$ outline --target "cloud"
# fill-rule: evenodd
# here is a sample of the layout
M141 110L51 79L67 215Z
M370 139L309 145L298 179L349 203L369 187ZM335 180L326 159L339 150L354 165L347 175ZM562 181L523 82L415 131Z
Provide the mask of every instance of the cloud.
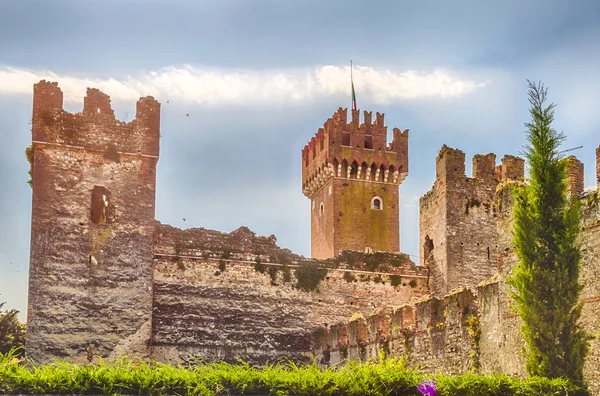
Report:
M597 186L595 185L589 185L585 187L584 191L587 192L592 192L596 190L597 188Z
M66 102L80 103L87 87L95 87L110 95L113 100L134 101L142 96L151 95L162 101L169 99L207 106L234 105L268 105L307 101L330 96L350 96L350 67L324 66L311 70L275 70L257 71L245 70L201 69L186 65L182 67L169 67L134 77L130 76L122 79L110 78L85 78L58 74L48 71L8 68L0 69L0 93L11 94L31 94L33 84L43 79L59 82ZM361 95L363 100L378 104L386 104L404 100L424 98L457 98L487 85L490 81L478 82L459 78L444 70L435 70L429 73L413 71L392 71L357 65L354 69L354 79L357 95Z

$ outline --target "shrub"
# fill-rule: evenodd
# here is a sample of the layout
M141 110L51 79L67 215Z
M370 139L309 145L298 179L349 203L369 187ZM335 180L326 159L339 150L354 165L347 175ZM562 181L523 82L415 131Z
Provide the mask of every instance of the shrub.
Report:
M356 278L353 273L349 272L350 271L345 271L343 277L343 279L347 281L348 282L352 282L356 281Z
M391 285L395 287L396 286L400 285L402 282L402 277L399 275L390 275L390 281Z
M325 278L328 272L327 269L319 267L316 265L311 263L309 264L305 264L300 266L295 272L297 280L296 287L301 290L308 291L316 291L320 282Z
M436 396L481 395L588 395L584 390L563 379L530 378L523 380L504 375L489 375L466 374L455 376L422 374L406 368L403 359L385 359L379 362L362 363L351 361L344 365L321 369L314 363L310 365L287 363L268 364L261 368L255 368L241 361L237 364L197 362L193 367L177 367L148 360L123 358L109 365L98 359L94 364L81 365L59 362L43 366L26 366L12 353L0 356L0 393L18 394L126 394L235 395L389 395L421 395L416 386L426 380L435 380L437 384ZM342 355L347 355L347 349L341 351Z

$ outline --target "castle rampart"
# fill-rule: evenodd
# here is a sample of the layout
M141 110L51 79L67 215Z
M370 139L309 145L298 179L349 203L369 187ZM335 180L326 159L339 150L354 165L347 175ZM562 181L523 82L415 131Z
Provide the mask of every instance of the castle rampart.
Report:
M378 350L395 357L406 356L411 365L423 367L427 370L454 373L474 370L483 374L502 373L518 376L525 376L525 365L522 353L523 342L520 333L520 319L515 313L509 287L504 280L517 262L512 241L513 209L514 204L513 191L523 185L523 159L505 155L501 165L495 168L495 179L500 179L493 204L495 208L496 217L482 217L482 221L490 221L498 234L498 274L470 287L455 290L440 298L429 297L417 303L375 312L367 317L362 326L373 329L381 315L390 317L383 323L392 322L391 330L383 326L378 337L365 335L351 344L337 334L348 334L352 322L362 320L356 317L349 321L332 325L329 330L322 328L313 333L314 352L321 364L334 364L348 357L359 360L378 359ZM580 238L582 256L580 282L584 286L580 299L584 303L581 323L590 334L597 334L600 329L600 282L598 278L600 249L600 189L577 195L581 201L583 213ZM462 152L444 147L439 158L450 153L449 161L438 165L438 169L450 169L438 174L434 188L421 199L422 205L429 205L424 211L431 213L442 213L446 203L442 200L442 208L434 208L435 204L446 191L438 186L444 182L443 175L454 172L460 175ZM584 377L593 394L600 394L600 342L594 338L584 369ZM577 171L569 173L568 182L576 192L583 187L582 164L575 158L569 158L570 167ZM448 267L454 266L456 262L448 260ZM492 165L486 164L486 174ZM433 254L426 260L431 262ZM445 241L438 243L443 246Z
M375 306L390 307L397 301L414 301L427 293L427 272L416 266L404 255L343 252L338 258L327 260L308 260L276 245L274 237L259 237L244 227L228 234L204 229L181 230L167 225L158 225L155 233L154 264L154 294L152 344L153 358L174 363L187 360L191 355L201 359L234 361L238 356L251 363L263 363L267 360L274 361L284 357L308 362L310 351L310 331L339 321L357 312L368 314ZM313 290L300 290L301 278L318 276L320 270L322 279Z

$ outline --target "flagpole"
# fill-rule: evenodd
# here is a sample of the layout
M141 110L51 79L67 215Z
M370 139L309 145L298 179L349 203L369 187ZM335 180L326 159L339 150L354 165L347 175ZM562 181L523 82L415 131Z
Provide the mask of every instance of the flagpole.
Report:
M352 96L354 91L353 82L352 62L352 61L353 60L350 60L351 72L351 107L352 109L354 105L353 96Z
M352 106L351 106L353 110L356 110L356 99L354 87L353 82L352 59L350 62L351 64L351 92Z

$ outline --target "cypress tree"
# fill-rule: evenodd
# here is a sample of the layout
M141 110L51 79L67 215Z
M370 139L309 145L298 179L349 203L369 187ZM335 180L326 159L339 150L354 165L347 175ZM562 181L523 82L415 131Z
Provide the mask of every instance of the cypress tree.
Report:
M515 191L515 206L513 236L518 262L508 280L513 287L512 297L515 301L516 310L523 322L521 332L526 344L524 351L528 375L552 378L567 378L583 385L583 364L589 349L590 337L578 322L583 308L579 298L582 287L579 282L581 253L577 238L580 227L580 207L577 198L569 199L567 192L567 164L557 149L566 137L552 128L555 104L545 105L547 90L541 83L535 84L528 80L528 91L531 120L526 125L527 143L524 153L529 165L529 184Z

